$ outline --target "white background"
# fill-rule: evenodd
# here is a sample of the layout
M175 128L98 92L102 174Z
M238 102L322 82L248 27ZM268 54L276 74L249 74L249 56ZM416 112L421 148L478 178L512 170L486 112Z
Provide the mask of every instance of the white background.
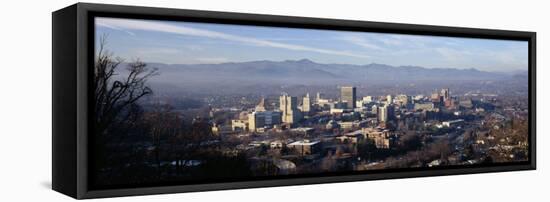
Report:
M393 1L389 0L363 1L336 0L331 1L267 0L235 0L127 1L94 1L90 2L222 11L360 20L483 28L537 31L538 47L538 93L537 119L538 167L536 171L450 176L346 183L223 191L101 199L117 201L309 201L507 201L550 200L550 182L548 137L549 95L545 93L550 86L548 59L550 44L549 7L543 0L535 1L477 1L473 0L449 1L432 0L428 1L414 0ZM15 1L2 1L0 16L0 146L0 201L66 201L70 198L50 190L51 182L51 12L74 3L67 0L43 1Z

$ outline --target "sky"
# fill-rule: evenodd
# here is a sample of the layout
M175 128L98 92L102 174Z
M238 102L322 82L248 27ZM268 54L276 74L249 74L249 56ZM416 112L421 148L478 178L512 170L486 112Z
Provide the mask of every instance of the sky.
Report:
M149 20L97 17L95 21L96 29L96 48L99 36L107 36L107 49L117 56L128 60L139 59L146 62L154 62L170 64L205 64L267 60L276 61L308 59L318 63L356 64L361 65L376 63L397 66L420 66L428 68L447 68L468 69L473 68L484 71L497 72L505 72L526 71L528 64L528 42L522 41L499 40L413 35L308 29L239 25Z

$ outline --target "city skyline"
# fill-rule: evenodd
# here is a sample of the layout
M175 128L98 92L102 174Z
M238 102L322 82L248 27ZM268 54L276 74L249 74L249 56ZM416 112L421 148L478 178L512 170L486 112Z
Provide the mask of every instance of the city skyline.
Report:
M529 131L530 104L528 76L515 67L528 60L521 55L529 50L513 41L484 40L298 29L104 18L96 18L97 51L94 66L93 138L90 144L95 154L91 162L93 186L145 186L152 183L178 183L191 184L209 180L233 179L237 181L260 177L337 174L402 169L435 169L479 167L511 163L522 164L531 161ZM487 72L493 67L505 65L515 74ZM468 63L467 69L423 69L441 63L446 68L464 67L464 62ZM205 63L210 65L166 65L171 62ZM396 67L400 63L417 67ZM259 62L238 62L242 60L250 60ZM370 65L351 65L377 63Z
M107 18L96 18L96 30L98 37L106 33L110 39L108 45L112 51L124 58L139 58L144 61L171 64L214 64L230 62L241 62L265 60L278 61L307 59L320 63L362 65L376 63L398 66L420 66L428 68L445 68L468 69L473 68L484 71L497 72L527 71L527 42L516 41L410 35L341 31L234 25L146 20Z

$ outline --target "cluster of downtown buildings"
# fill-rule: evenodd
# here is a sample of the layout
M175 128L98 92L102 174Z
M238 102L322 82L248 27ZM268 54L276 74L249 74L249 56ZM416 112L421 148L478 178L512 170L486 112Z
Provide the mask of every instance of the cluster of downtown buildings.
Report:
M325 96L321 91L312 96L307 91L301 97L284 93L276 96L256 97L255 100L242 97L246 104L241 104L242 108L210 108L210 112L212 132L220 137L223 146L217 148L225 155L246 154L247 158L252 164L251 168L265 167L266 163L272 164L279 170L274 174L318 172L327 171L323 162L335 161L339 170L361 170L404 167L400 162L405 162L410 166L430 166L472 164L484 162L489 153L496 151L498 155L508 155L503 159L524 159L515 154L523 155L526 143L507 137L497 137L493 132L510 124L514 113L520 116L525 112L522 106L508 110L509 104L503 105L501 100L511 99L486 93L482 94L467 92L461 95L452 95L448 88L436 89L429 95L392 94L373 96L358 96L356 86L339 86L336 95ZM428 152L438 149L439 143L446 145L449 155L434 155ZM414 160L408 153L418 152L426 155L424 159ZM408 147L408 139L412 136L418 140L414 147ZM261 175L266 170L258 171ZM366 144L370 149L365 150Z
M467 105L472 105L471 100L459 102L455 99L451 99L448 89L442 89L440 93L433 93L429 99L421 94L414 97L402 94L397 96L389 95L377 99L372 96L366 96L359 100L357 98L356 87L352 86L341 87L341 95L338 100L324 99L321 93L317 93L316 97L313 101L308 92L302 99L302 103L298 104L298 97L284 94L279 97L279 109L266 110L265 103L265 99L261 98L258 105L252 110L247 112L238 119L232 120L232 126L233 130L237 129L246 130L254 132L262 132L267 129L283 124L290 127L299 123L303 120L317 113L329 112L331 114L349 114L366 112L367 109L371 114L376 114L378 122L384 123L391 119L395 114L396 107L414 111L422 110L429 111L437 111L444 107L448 109L457 108L457 103Z
M289 131L301 134L303 138L298 140L286 141L275 140L271 141L258 141L250 143L251 146L268 145L273 148L286 146L300 151L299 154L310 154L320 149L314 148L328 138L343 143L356 143L362 140L368 139L374 142L378 149L389 149L394 146L396 138L393 132L392 122L402 113L425 112L438 112L441 108L450 109L458 108L459 100L451 98L449 89L443 89L429 96L418 95L414 96L405 95L365 96L358 99L356 86L341 86L339 99L330 99L324 98L322 93L317 93L314 99L307 93L301 98L284 93L278 97L278 105L271 104L271 109L266 108L266 100L262 97L254 108L243 111L239 114L237 119L231 120L231 130L225 132L229 134L267 134L271 132L278 132ZM439 123L439 127L459 127L463 120L457 119ZM321 137L313 135L313 131L320 129L324 132ZM223 133L219 126L214 126L214 130L218 133ZM331 118L335 116L341 117L337 119Z

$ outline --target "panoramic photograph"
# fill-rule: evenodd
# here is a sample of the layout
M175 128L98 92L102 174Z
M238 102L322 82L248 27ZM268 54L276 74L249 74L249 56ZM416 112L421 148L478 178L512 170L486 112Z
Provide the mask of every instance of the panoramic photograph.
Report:
M159 184L189 184L361 173L384 170L431 169L501 165L529 161L529 130L528 41L522 41L330 30L189 22L95 17L93 131L90 138L90 184L97 188L145 186Z

